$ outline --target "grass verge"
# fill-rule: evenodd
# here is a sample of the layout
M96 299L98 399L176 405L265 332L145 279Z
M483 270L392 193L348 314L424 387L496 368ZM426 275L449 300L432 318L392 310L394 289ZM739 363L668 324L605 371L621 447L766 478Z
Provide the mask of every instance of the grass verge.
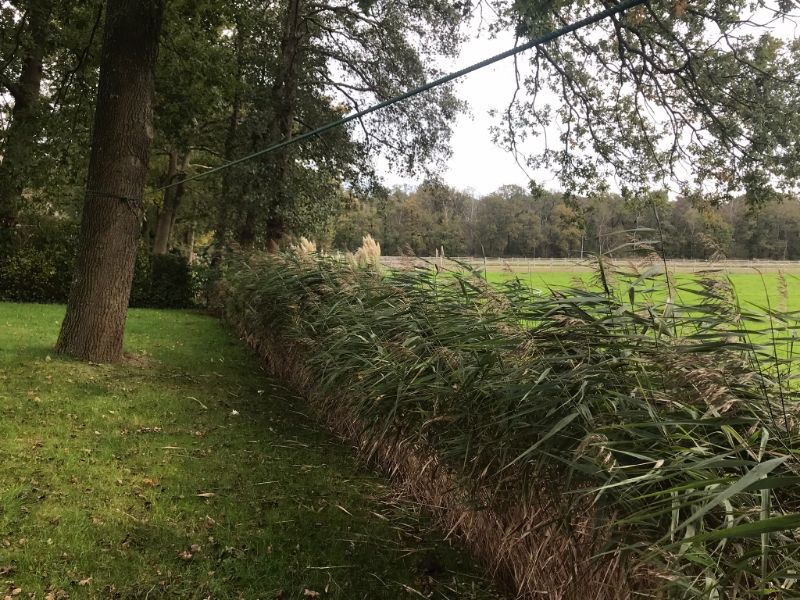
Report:
M307 418L301 401L260 371L257 361L218 322L202 315L175 311L131 310L127 332L128 363L116 366L85 364L58 358L51 351L64 310L58 306L0 304L0 596L51 600L67 598L340 598L344 599L420 597L483 599L496 597L466 557L434 534L413 507L398 500L385 483L355 463L349 450Z

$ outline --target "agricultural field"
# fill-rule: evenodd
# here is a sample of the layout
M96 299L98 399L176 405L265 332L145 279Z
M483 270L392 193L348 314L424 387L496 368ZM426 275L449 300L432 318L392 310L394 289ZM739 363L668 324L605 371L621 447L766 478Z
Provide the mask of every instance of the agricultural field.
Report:
M767 273L725 273L719 272L714 275L721 278L729 278L738 299L743 308L768 308L791 311L800 310L800 272L781 274L773 272ZM510 273L506 271L489 271L487 277L488 282L497 284L517 278L531 288L538 289L573 287L577 284L585 285L591 287L599 285L597 275L585 270L580 271L539 271ZM698 275L690 273L675 273L672 278L678 290L678 300L690 300L691 290L697 288L693 283L697 281Z

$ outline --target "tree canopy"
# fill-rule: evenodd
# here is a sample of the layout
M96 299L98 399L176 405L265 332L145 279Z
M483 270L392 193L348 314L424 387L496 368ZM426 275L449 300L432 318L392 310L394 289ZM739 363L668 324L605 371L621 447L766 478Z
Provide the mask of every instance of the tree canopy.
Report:
M525 136L541 136L543 149L525 158L530 166L554 169L567 189L586 190L603 188L613 176L622 184L638 189L668 185L680 191L699 190L718 199L727 199L744 190L751 201L762 202L778 192L796 191L800 174L800 116L795 107L800 105L800 42L793 31L800 14L795 0L764 1L724 0L654 0L536 49L518 65L521 92L506 112L506 126L498 129L498 137L513 150ZM501 16L498 28L512 28L519 39L531 38L597 11L598 4L585 1L497 0L492 3ZM558 140L546 139L546 130L557 123Z
M166 7L156 70L155 134L149 181L152 187L172 182L334 119L355 108L381 100L438 75L436 57L455 55L462 39L461 26L468 15L468 5L437 0L390 2L231 0L177 0ZM0 172L0 195L9 230L21 215L78 215L89 152L92 113L96 97L104 3L100 2L75 3L58 0L3 1L0 13L0 81L6 102L2 109L4 158ZM448 87L303 145L235 169L225 177L148 199L146 237L153 243L165 218L171 243L181 222L195 222L200 231L223 227L242 243L265 242L270 221L289 232L313 228L341 203L343 185L352 193L366 193L381 184L374 171L375 157L381 153L405 173L429 173L448 156L451 125L463 105ZM219 203L227 203L225 219L219 220Z
M598 199L593 215L616 209L609 192L615 185L623 195L649 201L652 190L670 189L688 220L701 199L739 206L742 196L750 206L764 205L796 191L800 175L800 43L791 29L798 14L797 2L654 0L517 57L519 89L496 127L497 141L512 151L533 147L526 164L555 170L566 194L553 218L563 222L562 235L586 230L588 218L582 198ZM154 139L147 180L150 189L200 173L439 77L443 61L456 58L478 11L491 8L495 31L512 30L520 44L613 4L565 0L176 0L167 4L155 70ZM443 85L348 126L187 185L145 196L144 242L155 254L180 246L189 254L196 245L267 246L283 237L304 234L326 240L337 235L336 215L356 202L378 213L388 204L377 164L378 155L398 174L434 176L449 154L453 124L469 99L457 99L453 87ZM5 0L0 6L0 87L6 104L1 107L3 161L0 163L0 205L5 233L34 225L43 217L64 220L79 218L90 152L105 4L101 1ZM421 234L439 231L446 246L467 238L451 228L470 210L488 240L493 232L507 232L504 251L499 242L490 244L498 252L529 254L546 228L542 222L513 207L528 191L490 196L478 204L465 195L439 193L426 186L385 219L400 228L419 220ZM418 207L416 197L449 203L423 233L432 215ZM383 242L404 237L388 227ZM755 208L743 213L759 223Z

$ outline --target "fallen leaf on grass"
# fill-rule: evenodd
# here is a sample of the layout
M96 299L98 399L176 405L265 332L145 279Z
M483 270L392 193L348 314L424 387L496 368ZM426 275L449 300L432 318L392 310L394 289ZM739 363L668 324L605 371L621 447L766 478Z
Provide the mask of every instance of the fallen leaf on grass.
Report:
M343 512L352 517L353 515L346 509L340 505L337 504L336 507L340 509Z
M210 498L215 496L216 494L212 492L202 492L197 494L197 497L206 498Z
M88 578L80 580L78 583L79 586L88 586L92 581L92 577L88 577Z
M181 551L178 555L179 558L185 561L189 561L193 558L193 554L187 550Z
M306 588L304 591L303 596L309 598L315 598L320 597L320 593Z
M161 427L156 426L154 427L143 427L136 430L135 433L139 434L154 433L160 433L163 431Z

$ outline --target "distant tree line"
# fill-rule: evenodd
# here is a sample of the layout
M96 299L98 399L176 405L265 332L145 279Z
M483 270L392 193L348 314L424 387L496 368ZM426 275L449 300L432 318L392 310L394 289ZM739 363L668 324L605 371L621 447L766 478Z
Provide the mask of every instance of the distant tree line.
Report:
M366 203L357 199L337 218L327 233L327 245L337 250L351 250L358 247L364 234L369 233L380 241L384 255L434 255L442 246L448 256L574 257L589 253L626 253L634 242L662 247L668 257L695 259L718 258L800 260L800 198L789 196L761 205L753 205L744 198L735 198L723 204L711 204L699 198L683 197L671 200L662 192L643 194L607 194L582 197L546 192L532 193L517 185L507 185L482 198L436 182L426 182L413 191L396 189L383 200Z

